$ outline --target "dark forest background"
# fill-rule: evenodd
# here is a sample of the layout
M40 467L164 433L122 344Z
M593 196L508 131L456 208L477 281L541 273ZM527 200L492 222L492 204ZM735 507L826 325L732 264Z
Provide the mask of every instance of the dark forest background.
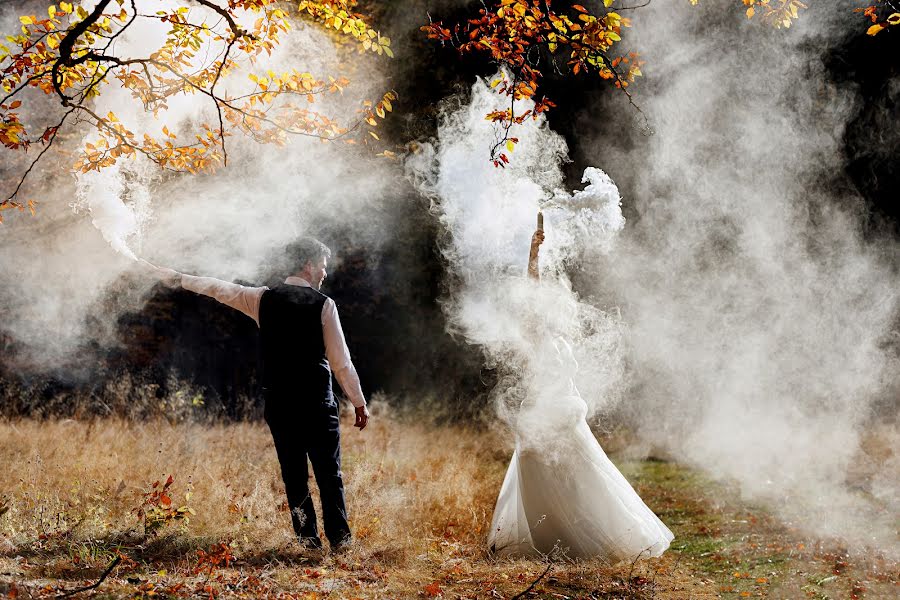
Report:
M210 299L185 291L174 291L158 286L142 311L121 316L115 325L120 345L112 350L89 344L53 371L33 369L17 358L20 346L0 322L0 413L50 415L127 413L137 415L162 408L174 414L183 409L228 418L256 418L262 414L258 384L258 335L252 320ZM329 275L324 291L337 301L347 339L367 397L380 390L400 403L417 403L437 397L450 414L465 415L480 411L495 380L476 351L448 333L440 302L449 281L439 251L440 228L429 212L429 204L405 182L397 180L397 195L410 201L398 202L392 221L398 228L376 257L335 224L320 231L320 238L341 253L340 266ZM847 167L834 185L852 186L866 201L866 235L900 235L898 147L872 143L872 131L886 115L897 115L896 97L888 86L900 66L900 35L892 30L871 38L861 25L856 34L829 42L826 66L836 85L858 87L866 106L847 127L842 142ZM497 69L481 57L462 57L427 40L416 27L427 22L429 9L434 19L460 20L480 5L410 1L367 3L380 28L391 35L396 58L387 64L388 84L400 94L393 114L385 123L387 138L400 146L435 135L441 100L455 93L464 94L476 76L488 76ZM637 128L623 130L618 122L601 118L616 90L600 79L561 77L548 74L543 91L559 105L551 112L550 125L569 142L571 162L564 166L570 188L577 187L583 169L597 161L588 151L597 138L636 148L649 142ZM619 185L626 199L630 194L628 177L617 177L616 165L602 165ZM655 85L650 76L631 88L639 104L642 88ZM274 269L267 281L239 283L255 285L276 283L283 274ZM584 116L589 109L599 117L586 122ZM176 395L183 406L171 405Z

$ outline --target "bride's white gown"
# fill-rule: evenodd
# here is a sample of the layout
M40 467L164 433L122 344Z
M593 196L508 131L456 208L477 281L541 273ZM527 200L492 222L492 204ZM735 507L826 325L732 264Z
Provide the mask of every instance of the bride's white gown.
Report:
M549 554L556 546L568 556L575 558L600 557L612 563L662 555L673 539L673 534L645 504L604 452L586 422L587 407L571 380L562 372L561 389L523 407L518 419L517 443L496 504L488 541L489 547L499 555L526 555Z

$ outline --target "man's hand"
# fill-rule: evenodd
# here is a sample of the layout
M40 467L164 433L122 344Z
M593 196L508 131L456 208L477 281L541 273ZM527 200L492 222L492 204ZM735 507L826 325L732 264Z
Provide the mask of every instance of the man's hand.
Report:
M354 427L358 427L361 431L366 427L369 417L369 412L367 406L355 407L355 422Z
M181 287L181 274L178 272L171 269L159 267L141 258L139 262L145 267L165 286L171 289L176 289Z
M534 232L532 237L531 244L532 250L538 247L544 242L545 236L543 229L539 229Z

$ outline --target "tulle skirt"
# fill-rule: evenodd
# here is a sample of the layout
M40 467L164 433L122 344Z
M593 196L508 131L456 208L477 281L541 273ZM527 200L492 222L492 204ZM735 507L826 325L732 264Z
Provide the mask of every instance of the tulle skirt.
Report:
M660 556L668 547L674 535L644 503L628 482L606 455L582 417L567 434L565 443L549 452L518 444L510 463L496 505L488 541L490 548L499 555L532 555L547 554L557 548L568 557L577 558L599 557L613 563L640 558Z

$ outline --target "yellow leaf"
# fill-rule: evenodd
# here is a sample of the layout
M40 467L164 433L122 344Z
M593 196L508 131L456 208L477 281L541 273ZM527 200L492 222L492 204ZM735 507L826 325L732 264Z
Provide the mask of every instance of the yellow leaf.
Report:
M746 15L748 19L752 18L753 17L755 13L755 9L751 6L746 11Z
M514 141L513 143L512 140L507 140L506 145L506 147L509 152L513 152L515 147Z
M29 25L34 24L34 20L29 16L23 16L19 17L20 22L24 25Z
M868 28L867 33L868 35L873 36L877 34L885 28L880 24L875 24Z
M73 9L73 5L70 3L64 2L60 2L60 9L64 14L68 14L72 13Z
M56 13L56 6L51 4L48 8L48 15L51 19L55 17Z
M900 13L893 13L887 18L887 22L891 25L893 26L900 25Z

